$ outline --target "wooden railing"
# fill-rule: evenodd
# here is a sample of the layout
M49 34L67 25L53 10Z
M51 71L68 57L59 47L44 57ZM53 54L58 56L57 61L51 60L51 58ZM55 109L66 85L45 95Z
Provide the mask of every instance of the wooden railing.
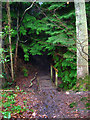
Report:
M52 64L51 66L51 79L53 82L53 68L55 71L55 84L57 88L58 85L58 71Z

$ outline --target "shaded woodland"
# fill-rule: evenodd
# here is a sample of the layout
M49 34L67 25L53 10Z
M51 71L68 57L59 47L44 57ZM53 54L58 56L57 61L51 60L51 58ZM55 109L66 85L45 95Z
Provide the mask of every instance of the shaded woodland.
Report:
M90 6L88 1L85 4L86 19L87 27L83 25L82 19L79 24L81 28L86 28L87 30L86 34L87 34L86 44L80 43L80 50L78 49L78 45L80 41L76 39L78 35L77 33L76 14L76 9L77 3L73 2L33 2L2 2L2 39L0 51L0 64L2 68L0 75L1 80L2 79L1 91L2 95L2 110L1 115L2 113L3 118L59 118L88 118L88 112L86 112L90 110L90 105L88 101L88 95L89 87L88 80L90 79L89 75L90 71L90 45L89 47L90 41L90 35L89 37L90 29ZM85 62L86 68L85 72L81 72L81 78L77 79L79 69L77 59L80 59L85 61L82 66L83 66ZM52 83L57 85L53 88L50 82L52 77ZM47 87L46 91L43 90L46 84L46 88ZM64 114L65 106L66 105L67 109ZM53 66L54 70L52 71L51 65ZM61 99L60 97L61 102L58 100L61 95ZM86 38L82 38L82 33L81 36L82 40ZM42 106L41 101L44 101ZM65 96L67 98L64 102ZM75 110L75 113L71 112ZM20 102L17 100L21 99ZM33 105L35 102L35 106ZM51 107L51 105L55 107Z

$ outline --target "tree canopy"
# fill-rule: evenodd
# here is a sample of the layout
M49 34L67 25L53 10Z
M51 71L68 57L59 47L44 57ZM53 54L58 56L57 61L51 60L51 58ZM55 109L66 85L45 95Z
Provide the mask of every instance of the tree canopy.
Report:
M12 47L13 57L14 59L17 40L17 33L19 37L18 40L18 47L22 48L24 53L24 60L26 61L30 61L30 55L42 55L47 52L47 55L52 57L52 61L51 64L52 64L57 68L59 72L58 76L62 78L63 84L59 87L66 87L71 88L76 82L76 78L77 74L76 69L76 40L75 15L75 11L74 4L72 1L69 5L65 2L43 2L41 5L39 2L35 2L32 6L32 3L26 2L19 2L15 3L11 2L10 4L11 24L11 29L12 43ZM2 18L3 26L3 32L4 40L3 38L4 46L4 47L7 52L5 56L7 55L7 61L10 57L8 53L9 52L8 41L8 28L7 21L6 6L5 8L6 3L3 3L3 10L2 8L3 16L3 20ZM86 9L88 24L89 22L89 16L90 18L89 10L90 8L88 3L86 3ZM90 30L89 23L88 25L88 31ZM18 20L18 26L17 25L17 18ZM31 8L29 9L27 8L31 6ZM24 11L28 9L27 11L27 12ZM17 26L18 28L18 30L17 31Z

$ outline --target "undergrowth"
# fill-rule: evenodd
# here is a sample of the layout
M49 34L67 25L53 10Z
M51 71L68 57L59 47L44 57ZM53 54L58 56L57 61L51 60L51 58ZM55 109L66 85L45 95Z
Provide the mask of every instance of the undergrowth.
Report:
M1 102L0 107L1 108L3 109L0 111L0 113L2 113L3 118L8 118L9 120L12 116L17 114L22 115L24 111L25 113L28 109L29 111L27 104L26 105L27 101L28 100L24 100L24 102L23 100L24 106L17 105L16 98L18 94L18 92L21 93L24 91L20 91L18 86L17 86L15 91L14 92L12 91L2 91L1 93L0 104ZM34 110L32 109L29 110L32 112L34 112Z
M24 75L24 77L28 77L28 72L27 68L23 67L22 70L22 71Z
M90 79L90 75L88 76L87 76L83 79L81 79L81 78L77 80L76 85L75 84L73 88L72 89L72 90L77 92L80 91L90 91L90 85L89 81Z
M84 105L86 110L90 110L90 106L89 99L88 97L83 97L77 102L73 102L69 104L69 107L72 108L79 107L78 106L80 103L81 101ZM76 108L76 109L77 109L78 108ZM79 108L78 109L79 111Z

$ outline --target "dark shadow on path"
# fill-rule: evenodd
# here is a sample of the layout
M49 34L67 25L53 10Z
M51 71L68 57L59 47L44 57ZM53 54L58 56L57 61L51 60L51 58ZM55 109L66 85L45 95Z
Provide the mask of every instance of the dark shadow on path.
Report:
M50 60L48 56L46 55L34 55L36 56L32 56L32 64L38 69L38 73L41 75L45 75L49 74L50 70Z

